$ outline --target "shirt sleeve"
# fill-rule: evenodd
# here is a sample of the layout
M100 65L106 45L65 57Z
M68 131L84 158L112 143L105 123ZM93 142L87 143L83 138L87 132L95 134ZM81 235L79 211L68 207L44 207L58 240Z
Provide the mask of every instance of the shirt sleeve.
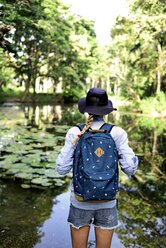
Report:
M123 172L129 176L133 175L136 171L138 166L138 158L130 147L128 143L128 137L126 131L119 127L114 126L111 132L111 134L115 142L118 152L120 165Z
M72 144L72 142L76 137L79 132L79 129L76 127L70 128L66 135L65 139L65 143L58 156L56 160L56 167L57 171L60 175L64 175L70 172L71 169L73 164L73 158L75 147L76 146Z

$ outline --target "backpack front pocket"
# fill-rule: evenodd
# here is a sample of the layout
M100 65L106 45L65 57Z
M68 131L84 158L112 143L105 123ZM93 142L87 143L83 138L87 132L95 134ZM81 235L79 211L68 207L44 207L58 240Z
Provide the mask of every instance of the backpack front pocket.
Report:
M114 175L109 174L107 175L103 174L99 175L93 175L89 177L84 177L83 196L84 200L111 200L115 199L115 196L118 191L118 185L115 181L114 179Z

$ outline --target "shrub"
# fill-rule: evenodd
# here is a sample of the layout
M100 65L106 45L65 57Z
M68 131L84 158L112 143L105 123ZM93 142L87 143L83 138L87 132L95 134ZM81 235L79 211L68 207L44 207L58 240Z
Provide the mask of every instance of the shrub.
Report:
M143 100L142 101L140 105L140 108L143 113L150 114L150 113L152 114L156 113L166 115L166 94L163 92L161 92L154 97L150 97Z

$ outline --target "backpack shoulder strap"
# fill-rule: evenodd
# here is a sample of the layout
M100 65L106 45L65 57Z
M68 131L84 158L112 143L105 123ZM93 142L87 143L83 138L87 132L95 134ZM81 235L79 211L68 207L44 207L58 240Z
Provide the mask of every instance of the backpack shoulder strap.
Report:
M112 129L115 125L106 123L104 123L100 128L99 130L104 130L110 133ZM85 125L86 124L79 124L75 126L77 127L81 130L79 131L82 131Z
M77 127L81 130L79 131L82 131L85 125L86 124L79 124L75 126Z
M100 127L100 131L101 129L106 131L110 133L112 129L115 125L106 123L105 123Z

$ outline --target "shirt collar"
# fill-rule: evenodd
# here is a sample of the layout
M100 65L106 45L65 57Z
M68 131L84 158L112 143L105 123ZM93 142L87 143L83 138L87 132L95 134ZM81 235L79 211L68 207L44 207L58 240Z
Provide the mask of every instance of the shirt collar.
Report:
M92 121L104 121L102 116L94 116L94 120Z

